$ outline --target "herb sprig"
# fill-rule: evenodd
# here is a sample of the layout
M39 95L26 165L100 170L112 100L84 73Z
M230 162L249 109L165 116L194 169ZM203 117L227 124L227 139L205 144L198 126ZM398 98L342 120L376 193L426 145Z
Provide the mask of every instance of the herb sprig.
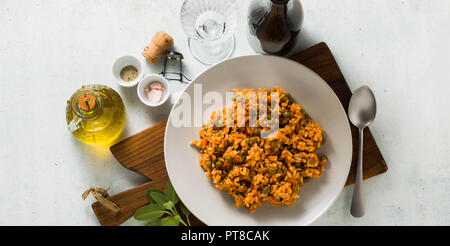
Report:
M146 190L146 195L149 201L149 204L138 209L134 215L134 219L142 221L148 221L146 226L178 226L180 223L185 226L190 226L189 216L191 213L184 205L180 200L173 187L169 179L166 185L165 191L155 188L150 188ZM176 208L177 203L179 203L179 207L182 213L181 215ZM186 221L182 219L184 217Z

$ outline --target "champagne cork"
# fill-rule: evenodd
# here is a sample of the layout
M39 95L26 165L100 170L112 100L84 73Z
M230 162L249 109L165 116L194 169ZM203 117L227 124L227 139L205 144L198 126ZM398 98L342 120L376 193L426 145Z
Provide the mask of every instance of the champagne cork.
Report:
M87 112L93 110L95 106L95 97L92 95L88 93L84 93L79 96L77 101L79 108L83 109L82 110Z
M153 37L149 45L145 47L143 51L141 53L147 60L153 64L156 64L163 54L173 46L174 42L173 38L165 32L163 31L158 31Z

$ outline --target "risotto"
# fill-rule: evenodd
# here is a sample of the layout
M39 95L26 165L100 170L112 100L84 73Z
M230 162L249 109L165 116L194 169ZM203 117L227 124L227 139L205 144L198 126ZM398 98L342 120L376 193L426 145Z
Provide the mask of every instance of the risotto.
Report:
M266 201L274 206L291 205L299 198L298 193L302 186L312 178L320 177L324 169L324 165L327 161L326 156L318 156L317 151L324 142L321 126L311 119L302 107L294 102L290 94L275 86L271 89L252 89L234 90L233 106L223 108L211 113L210 120L199 132L200 139L195 139L190 143L200 149L199 160L201 166L217 188L233 196L236 207L246 206L252 212ZM251 125L249 114L256 109L260 113L255 125ZM243 99L245 103L245 114L239 114L238 104ZM268 122L276 123L279 127L274 131L268 126ZM271 102L277 94L279 103L272 107ZM248 100L248 94L256 95L256 100ZM279 117L273 117L271 112L276 112ZM267 104L259 103L266 99ZM245 121L245 125L238 124Z

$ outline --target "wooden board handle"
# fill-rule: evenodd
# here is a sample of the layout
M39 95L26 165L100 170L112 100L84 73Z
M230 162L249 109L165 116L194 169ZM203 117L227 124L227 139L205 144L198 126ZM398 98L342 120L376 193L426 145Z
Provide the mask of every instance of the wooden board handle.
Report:
M164 146L164 134L167 120L155 124L141 132L123 140L112 146L110 149L113 155L124 167L141 174L152 181L109 197L108 199L118 205L121 209L117 214L107 209L97 202L93 203L92 207L101 225L119 225L133 216L137 209L147 204L148 200L145 194L146 190L151 187L162 189L164 190L166 183L168 179L168 175L165 167L163 150Z
M92 208L99 221L101 225L106 226L111 226L120 225L134 215L135 211L144 205L148 204L148 201L145 192L148 188L153 187L160 188L160 189L165 187L165 182L161 181L157 182L153 181L138 186L134 188L130 189L109 197L108 199L119 206L121 208L119 212L115 213L105 207L98 202L92 203Z

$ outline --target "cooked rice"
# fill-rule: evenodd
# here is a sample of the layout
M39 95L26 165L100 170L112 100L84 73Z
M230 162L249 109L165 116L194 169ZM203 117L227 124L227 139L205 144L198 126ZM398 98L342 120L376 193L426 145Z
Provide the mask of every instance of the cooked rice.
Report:
M265 201L277 206L293 204L297 200L300 188L311 178L321 177L327 159L324 155L320 157L316 154L323 142L321 126L312 120L307 114L303 108L294 102L289 94L275 86L272 90L268 89L260 89L256 91L252 89L234 90L236 98L233 103L233 108L237 108L237 100L249 92L256 93L258 100L264 95L257 92L267 92L267 97L269 104L267 111L270 112L270 92L279 92L279 130L262 139L259 135L270 129L261 127L262 120L268 120L267 115L258 120L257 127L249 127L248 116L250 108L262 106L246 101L245 107L245 127L238 127L236 123L230 127L226 126L230 121L237 122L237 112L230 113L232 108L226 107L211 114L210 122L199 131L200 139L195 139L190 143L200 150L199 161L207 177L211 178L216 187L233 196L237 207L245 206L252 212ZM223 124L218 127L218 122Z

